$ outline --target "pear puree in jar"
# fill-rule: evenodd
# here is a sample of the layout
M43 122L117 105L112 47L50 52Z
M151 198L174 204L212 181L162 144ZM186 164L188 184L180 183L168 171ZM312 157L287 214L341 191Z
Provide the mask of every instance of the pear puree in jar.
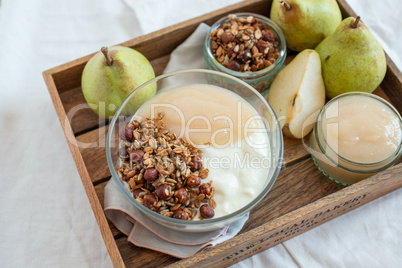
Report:
M326 150L327 156L342 166L357 172L350 172L337 166L329 161L322 161L322 157L317 157L316 160L321 169L331 177L335 179L348 184L356 182L375 173L369 171L381 168L394 160L393 156L400 146L401 140L401 128L399 116L387 105L381 101L369 96L360 94L344 96L340 98L329 105L322 116L321 126L311 135L318 134L321 146ZM311 146L315 151L319 151L316 139L313 136Z
M257 196L267 183L268 165L270 146L265 126L257 112L250 104L236 94L226 89L220 87L209 85L195 84L181 87L163 90L140 107L136 115L146 117L154 116L161 112L165 113L163 121L168 129L179 137L187 139L203 151L203 166L209 169L209 175L206 181L213 180L212 185L215 189L214 198L217 204L214 219L236 211L247 205Z

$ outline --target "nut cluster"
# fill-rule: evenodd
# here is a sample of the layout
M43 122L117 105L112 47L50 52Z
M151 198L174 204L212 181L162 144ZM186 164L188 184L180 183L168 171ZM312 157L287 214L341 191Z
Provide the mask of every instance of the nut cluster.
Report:
M208 176L209 170L204 168L202 162L202 151L192 145L182 138L178 139L174 133L169 132L162 120L164 113L159 113L155 119L136 117L128 124L121 128L119 135L120 139L120 145L118 153L122 163L119 170L122 179L128 183L135 199L146 207L165 216L186 220L192 220L200 211L200 219L213 218L216 202L212 198L214 194L214 188L211 181L202 183Z
M249 16L245 19L232 14L228 16L229 20L222 23L219 28L213 30L210 34L212 42L211 47L211 51L216 60L224 66L234 71L243 72L254 72L263 69L272 65L280 55L278 48L279 44L277 38L269 28L264 23L259 23L258 19L253 16Z

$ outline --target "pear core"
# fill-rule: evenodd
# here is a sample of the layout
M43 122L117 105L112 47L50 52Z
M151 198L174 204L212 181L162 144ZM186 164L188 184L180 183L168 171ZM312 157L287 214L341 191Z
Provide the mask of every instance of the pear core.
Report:
M285 68L281 70L274 80L269 90L268 97L268 101L274 110L277 116L285 135L296 138L302 138L308 134L313 128L312 122L314 117L325 104L325 91L324 84L322 79L320 59L318 53L311 49L307 49L298 54Z

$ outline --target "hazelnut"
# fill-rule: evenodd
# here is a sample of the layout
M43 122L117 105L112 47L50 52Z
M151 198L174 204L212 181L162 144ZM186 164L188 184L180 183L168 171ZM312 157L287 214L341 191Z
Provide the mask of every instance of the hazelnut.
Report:
M141 162L143 158L144 152L141 150L135 150L130 153L130 158L133 164L137 164L141 163Z
M132 127L127 125L126 127L125 125L125 136L127 141L132 141L133 137L133 129Z
M133 196L136 200L137 199L142 191L140 188L138 188L134 190L133 192Z
M230 69L234 71L239 71L241 67L239 63L235 61L230 61L228 67Z
M212 207L208 204L205 204L200 207L200 213L203 218L210 218L214 217L214 211Z
M158 173L156 169L154 168L150 168L146 169L146 170L144 174L144 179L148 181L152 181L151 182L156 180L158 176Z
M133 137L133 132L132 134L133 129L128 125L121 125L119 129L119 137L121 140L130 141L131 141Z
M181 208L179 208L175 210L173 214L173 218L175 218L185 220L189 220L190 218L190 216L188 212Z
M244 50L244 51L239 57L239 58L242 62L246 62L252 58L252 55L250 51L248 50Z
M169 186L165 184L160 184L162 185L157 186L155 191L155 195L161 200L166 200L170 198L171 194L171 190Z
M235 53L235 46L232 46L227 48L227 53L228 57L232 57Z
M176 191L174 195L177 199L180 204L185 204L189 198L187 190L183 187L180 188Z
M144 201L144 206L154 211L157 211L159 209L160 205L160 203L158 203L154 195L148 194L146 195L145 195L143 199Z
M201 184L201 180L200 177L197 176L193 174L193 175L190 176L186 181L186 185L189 187L193 188L197 187Z
M268 41L271 42L275 41L275 37L273 33L272 32L272 31L266 29L262 31L262 38L264 41Z
M212 197L214 190L213 192L213 187L211 187L211 185L207 183L203 183L199 188L200 194L203 194L207 197Z
M256 45L260 53L262 53L266 54L268 52L267 48L268 50L268 43L266 41L260 40L259 40Z
M120 139L128 141L132 141L133 137L133 130L132 126L128 125L125 125L124 128L120 129L119 134Z
M202 168L202 164L201 162L197 156L192 156L191 159L191 171L197 171Z
M235 39L235 36L229 31L231 30L227 30L222 34L221 38L223 43L226 44L230 43L231 42Z

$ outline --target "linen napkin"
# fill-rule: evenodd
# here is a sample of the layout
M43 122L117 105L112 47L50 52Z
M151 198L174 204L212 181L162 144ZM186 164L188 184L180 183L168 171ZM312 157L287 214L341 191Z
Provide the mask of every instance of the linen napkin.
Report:
M248 218L248 214L243 216L235 222L218 230L208 232L194 233L176 231L162 225L151 220L135 207L130 202L119 189L115 181L111 179L105 188L104 207L105 213L108 219L122 232L128 236L128 241L139 247L143 247L168 254L178 258L186 258L207 247L214 246L235 236L242 228ZM170 60L164 72L166 73L176 71L183 68L187 69L200 68L204 68L203 47L203 42L210 28L205 24L200 24L193 34L172 52Z
M248 214L244 215L238 220L230 225L214 231L195 233L185 232L173 230L158 223L151 220L134 206L130 202L119 189L115 181L112 178L105 187L105 191L104 204L106 217L123 233L128 236L128 241L139 247L144 247L180 258L185 258L190 256L207 247L214 246L235 236L241 229L248 218Z

